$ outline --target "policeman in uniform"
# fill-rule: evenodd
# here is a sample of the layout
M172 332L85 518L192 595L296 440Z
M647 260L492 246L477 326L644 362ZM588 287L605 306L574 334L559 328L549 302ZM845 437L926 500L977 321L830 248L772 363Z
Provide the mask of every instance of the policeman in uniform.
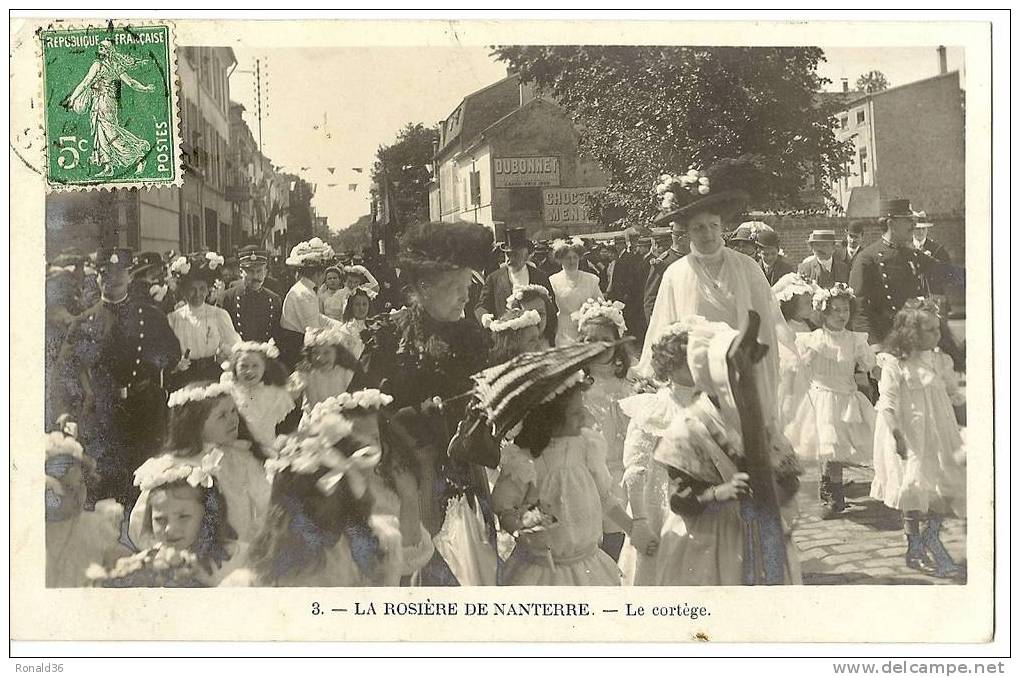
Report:
M653 259L650 268L644 289L644 308L646 321L650 319L654 308L656 299L663 275L668 267L685 256L689 251L689 247L685 239L685 233L683 228L678 222L672 221L670 225L672 242L670 247Z
M268 254L253 244L240 249L237 254L240 269L241 283L233 286L225 291L220 305L226 310L242 339L246 341L266 342L271 338L277 338L282 308L282 299L278 295L264 286L267 274Z
M137 496L132 474L144 460L159 450L166 424L166 396L162 386L162 372L176 366L181 357L180 348L164 314L144 298L128 296L132 255L131 249L102 249L96 254L97 280L101 294L100 301L80 315L71 325L56 366L55 399L62 414L60 422L66 430L69 423L75 423L84 449L96 462L97 478L89 478L89 503L113 497L125 505L131 505Z
M881 239L866 247L854 260L850 275L849 282L857 297L859 305L854 322L854 330L869 333L869 343L875 344L883 342L891 327L896 313L908 299L931 295L932 278L935 272L935 260L913 247L912 240L916 214L911 209L909 199L881 200L879 223L885 227L885 232Z
M143 252L135 255L130 272L132 278L129 287L129 295L136 296L143 301L147 299L160 310L167 314L173 311L177 300L175 293L170 290L166 280L167 274L167 268L163 259L163 255L157 252Z

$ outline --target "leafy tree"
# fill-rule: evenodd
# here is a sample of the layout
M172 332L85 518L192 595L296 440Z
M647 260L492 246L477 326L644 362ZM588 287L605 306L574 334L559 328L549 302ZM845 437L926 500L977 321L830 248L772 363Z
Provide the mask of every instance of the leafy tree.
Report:
M350 225L331 234L330 242L336 251L344 251L361 252L363 248L371 246L372 240L371 235L372 219L371 215L364 215Z
M886 77L881 71L875 70L871 70L858 78L854 87L859 91L863 91L867 93L879 92L889 88L889 83Z
M428 189L430 173L426 165L433 162L433 140L438 138L438 130L433 127L426 127L420 123L407 123L399 133L395 142L391 145L379 147L372 171L372 180L379 185L381 190L389 190L390 204L398 228L406 225L427 221L429 216Z
M580 150L600 163L608 177L607 191L594 205L605 222L625 213L624 223L643 223L657 211L657 203L649 194L658 174L709 166L715 159L756 154L768 170L767 194L759 196L753 207L782 211L818 209L820 195L806 196L805 185L828 185L842 174L850 152L832 133L839 102L817 94L828 80L817 76L816 67L825 58L820 48L772 48L605 46L500 46L492 54L551 95L568 111L580 131Z

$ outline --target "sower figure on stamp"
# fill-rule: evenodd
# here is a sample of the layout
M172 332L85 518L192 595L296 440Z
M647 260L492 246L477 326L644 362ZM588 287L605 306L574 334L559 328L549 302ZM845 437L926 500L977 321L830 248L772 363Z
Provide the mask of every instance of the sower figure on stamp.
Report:
M103 39L98 48L98 57L82 80L62 103L75 112L88 115L93 136L93 151L89 157L92 164L101 168L98 177L112 177L115 172L135 166L136 174L144 169L146 155L151 147L150 142L133 134L119 123L120 86L126 85L139 92L147 93L155 91L153 85L140 83L127 73L128 69L139 67L147 62L118 52L111 41Z
M137 494L132 484L132 473L146 457L159 447L161 434L165 427L166 401L162 383L162 372L178 364L181 356L179 345L164 314L144 299L128 298L129 271L133 256L129 249L105 249L97 253L98 280L103 299L76 319L69 330L57 366L55 395L64 421L76 421L85 451L96 461L98 480L89 487L89 503L106 498L115 498L124 505L130 505Z

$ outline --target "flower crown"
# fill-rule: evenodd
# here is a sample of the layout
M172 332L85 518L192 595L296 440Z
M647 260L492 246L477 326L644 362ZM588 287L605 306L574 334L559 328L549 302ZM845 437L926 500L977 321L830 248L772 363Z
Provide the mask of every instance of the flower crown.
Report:
M564 238L558 238L553 240L551 246L554 257L564 250L569 248L583 250L584 246L583 240L579 237L575 236L568 240Z
M310 328L305 330L303 346L305 347L335 345L344 344L347 337L336 326L332 325L320 329Z
M541 324L541 316L537 311L532 309L523 312L520 316L506 320L496 320L492 314L486 314L482 316L481 321L483 327L489 330L493 333L499 333L505 331L514 331Z
M200 487L211 488L220 469L220 464L224 453L216 448L203 455L197 463L189 458L166 454L147 460L134 472L134 485L139 487L141 491L150 491L161 486L183 481L196 488Z
M188 551L159 543L152 547L132 555L118 559L115 565L109 570L97 563L91 564L86 570L85 574L88 579L96 583L104 581L114 581L130 577L134 578L138 574L147 575L153 578L152 584L163 585L172 580L193 577L198 561L197 556Z
M278 436L274 444L276 456L266 461L265 466L268 480L272 482L279 473L285 470L299 474L313 474L323 468L330 469L315 484L324 495L332 495L340 481L347 476L353 494L361 497L367 489L366 474L378 464L382 450L373 446L363 447L348 457L335 448L335 444L351 434L352 423L339 413L331 411L318 417L293 434Z
M515 286L512 292L508 297L506 303L507 310L515 309L517 303L523 303L525 294L533 292L542 296L547 302L551 300L550 294L548 289L541 285L535 284L527 284L529 285Z
M654 187L652 192L659 197L662 210L667 211L675 208L678 197L677 193L682 190L686 190L694 197L705 196L711 192L711 183L709 177L702 171L691 167L686 174L676 174L664 173L659 177L658 182Z
M309 415L301 424L300 429L308 429L308 426L316 424L328 415L360 409L369 410L378 410L392 403L393 397L376 389L364 389L353 392L344 392L326 399L314 405Z
M919 296L907 300L901 309L905 309L918 310L930 313L937 317L941 317L941 309L937 302L930 297Z
M274 339L270 338L268 342L246 341L242 341L235 344L232 349L232 356L235 356L242 352L259 352L265 355L266 358L273 359L278 358L280 353L278 348L276 347Z
M605 317L618 327L620 336L624 335L627 330L623 314L625 304L619 301L598 300L590 298L584 302L579 310L572 313L571 318L576 321L579 328L588 322L601 317Z
M568 376L559 386L541 399L540 404L546 404L553 401L558 397L572 388L584 382L590 382L586 373L581 369Z
M213 383L206 386L186 386L170 394L168 401L168 407L172 408L177 406L181 406L190 402L198 402L206 399L219 397L225 395L230 395L232 392L232 385L223 383Z
M70 456L80 461L85 460L83 447L75 438L64 434L63 432L55 431L46 434L46 442L45 455L47 459L52 457L64 455Z
M793 272L781 277L772 288L777 300L781 302L785 302L796 296L804 294L811 294L812 298L820 288L814 280L809 280L797 273Z
M855 296L854 290L846 284L837 282L830 288L818 288L814 293L812 299L812 307L817 311L822 312L826 310L831 300L840 297L852 300Z

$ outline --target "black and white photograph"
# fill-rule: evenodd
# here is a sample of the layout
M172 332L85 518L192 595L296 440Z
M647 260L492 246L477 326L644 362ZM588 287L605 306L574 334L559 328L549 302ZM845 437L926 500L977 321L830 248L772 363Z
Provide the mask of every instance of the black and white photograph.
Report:
M504 641L550 640L509 616L550 616L579 628L577 640L699 641L704 633L744 641L817 641L991 641L994 531L991 363L989 33L976 24L878 24L867 41L829 25L723 24L628 25L626 41L606 33L487 25L149 18L11 19L11 219L33 235L12 243L11 261L40 305L22 305L12 287L12 397L23 374L34 393L12 421L12 542L33 543L12 556L12 577L29 576L37 600L74 600L69 615L99 623L73 639L156 639L157 622L90 611L155 599L219 614L254 614L221 638L175 624L166 639L292 639L285 616L319 627L306 639L357 638L440 639L446 623L508 631ZM791 600L770 630L734 621L743 599ZM926 621L952 600L969 600L968 617ZM18 357L18 317L44 308ZM23 640L66 637L16 618ZM177 125L158 121L156 102L173 111ZM152 180L157 167L177 183Z

